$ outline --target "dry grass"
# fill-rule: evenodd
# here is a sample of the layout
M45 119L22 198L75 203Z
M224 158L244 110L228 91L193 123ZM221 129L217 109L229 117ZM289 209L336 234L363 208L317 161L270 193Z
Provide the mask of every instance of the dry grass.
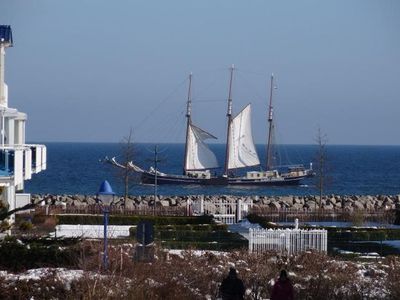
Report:
M178 299L216 299L220 282L226 275L231 265L235 266L247 289L246 299L264 299L270 296L270 280L277 277L281 269L287 269L295 287L296 299L400 299L400 261L398 257L387 258L381 262L367 263L360 263L340 261L319 253L308 253L295 257L285 257L270 253L259 255L250 254L246 251L226 253L205 252L201 255L193 251L185 251L179 256L157 249L153 263L136 262L132 260L134 248L128 244L111 246L109 254L110 266L107 272L101 269L102 253L102 243L86 241L81 243L82 251L79 263L84 275L68 284L62 283L53 272L38 280L21 280L11 282L0 276L1 299L28 299L32 296L36 299Z

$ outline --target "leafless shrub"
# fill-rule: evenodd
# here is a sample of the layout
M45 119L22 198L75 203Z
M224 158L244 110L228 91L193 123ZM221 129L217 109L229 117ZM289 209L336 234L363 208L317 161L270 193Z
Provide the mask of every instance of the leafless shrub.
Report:
M109 267L106 271L102 266L102 243L97 241L84 241L81 245L81 256L79 260L79 268L83 270L82 275L73 279L67 284L59 280L54 272L47 275L39 280L20 280L11 282L0 276L0 290L3 299L27 299L32 298L69 299L215 299L218 294L219 285L228 272L230 266L234 266L247 289L246 299L264 299L270 297L271 279L276 279L281 269L287 270L295 288L296 299L369 299L383 298L400 299L400 290L398 286L400 279L400 261L397 257L389 258L382 262L362 263L341 261L317 252L308 252L298 256L284 256L274 253L254 254L244 251L226 253L202 252L187 250L176 254L157 248L154 261L148 263L133 261L132 256L134 245L110 243L109 252Z
M392 257L388 257L384 263L389 267L388 270L388 274L386 284L386 289L387 287L389 293L390 299L400 299L400 284L399 286L400 278L400 261L399 257L398 257L390 256Z

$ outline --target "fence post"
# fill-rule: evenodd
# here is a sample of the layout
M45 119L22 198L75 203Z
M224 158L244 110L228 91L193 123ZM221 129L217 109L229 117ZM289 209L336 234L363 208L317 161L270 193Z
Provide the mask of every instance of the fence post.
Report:
M186 216L191 216L191 202L192 202L190 198L188 196L188 199L186 201Z
M200 214L203 215L204 215L204 195L203 195L200 200Z
M236 223L238 223L241 219L242 221L242 199L238 199L236 203Z
M249 252L252 253L253 251L253 229L251 228L249 228Z

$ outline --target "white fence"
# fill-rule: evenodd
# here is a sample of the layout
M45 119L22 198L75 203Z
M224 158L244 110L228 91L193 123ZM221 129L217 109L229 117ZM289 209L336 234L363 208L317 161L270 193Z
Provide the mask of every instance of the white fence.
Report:
M192 202L191 205L193 213L199 215L213 215L215 219L222 222L226 224L233 224L238 222L247 216L249 209L252 205L252 203L247 203L240 199L223 199L223 198L211 200L206 200L202 199Z
M268 229L270 230L262 229L249 229L249 251L259 253L266 251L276 251L282 253L289 254L287 255L297 254L304 251L311 250L315 250L323 252L327 251L327 230L310 230L290 229L276 230Z

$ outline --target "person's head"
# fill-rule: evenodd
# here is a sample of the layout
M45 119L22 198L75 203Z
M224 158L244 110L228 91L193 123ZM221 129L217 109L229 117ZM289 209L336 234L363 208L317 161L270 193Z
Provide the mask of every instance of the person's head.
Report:
M288 279L287 273L286 270L281 270L280 275L280 277L278 277L282 280L284 280Z
M234 277L238 276L237 275L237 272L235 268L234 267L230 267L229 274L229 276Z

